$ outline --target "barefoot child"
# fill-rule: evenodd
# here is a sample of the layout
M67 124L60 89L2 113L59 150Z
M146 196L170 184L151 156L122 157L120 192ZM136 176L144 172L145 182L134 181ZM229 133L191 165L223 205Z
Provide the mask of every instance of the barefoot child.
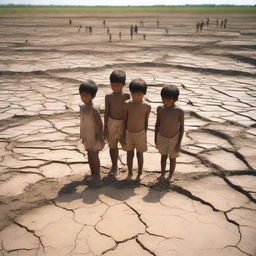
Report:
M161 94L163 105L157 108L157 118L155 126L155 143L161 155L161 174L159 179L163 179L165 174L167 158L169 155L170 163L170 168L169 173L168 180L171 180L175 169L176 163L176 159L179 155L180 148L183 135L184 131L184 113L182 109L175 105L175 103L178 99L179 95L179 89L174 85L170 85L162 87Z
M110 80L111 88L113 92L105 96L105 105L104 128L104 137L108 142L109 146L109 150L112 163L112 167L110 173L110 175L116 176L118 171L118 142L120 139L123 129L123 124L124 104L125 100L129 99L130 95L127 93L123 93L123 88L125 85L126 75L124 71L120 70L114 70L110 76Z
M86 80L85 82L80 85L79 89L80 97L84 104L80 106L80 137L88 154L88 160L91 172L91 176L88 180L95 182L100 182L100 168L99 151L103 149L104 145L103 132L103 126L99 111L93 104L92 101L96 95L97 91L97 87L94 81L90 80Z
M143 152L147 151L147 141L146 134L148 127L148 120L151 108L151 106L143 101L143 98L147 90L147 86L146 82L141 79L136 79L131 81L129 87L130 93L131 91L132 100L125 102L124 115L124 119L123 140L125 143L124 149L127 151L127 156L128 174L127 179L131 180L133 174L132 170L133 165L134 149L137 149L138 173L136 180L140 180L142 172L143 164Z

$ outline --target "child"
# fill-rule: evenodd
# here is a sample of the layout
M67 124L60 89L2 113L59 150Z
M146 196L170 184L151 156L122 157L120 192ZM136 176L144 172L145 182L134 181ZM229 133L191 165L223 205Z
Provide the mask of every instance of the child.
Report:
M179 89L174 85L169 85L162 88L161 94L163 105L157 108L157 118L155 126L155 143L161 155L161 174L159 180L163 179L165 174L166 164L168 154L170 159L170 168L169 173L168 180L171 180L175 169L176 163L176 158L178 157L181 145L181 143L184 131L184 112L182 109L175 105L175 103L178 99L179 95Z
M84 104L80 106L80 137L84 146L88 153L88 160L91 172L91 176L87 181L100 182L100 168L99 151L103 149L104 145L103 132L103 126L99 111L93 104L92 101L96 95L97 91L97 87L94 81L88 80L80 85L79 89L80 97Z
M143 98L146 93L147 89L147 85L145 81L141 79L136 79L131 81L129 87L130 93L131 91L132 100L125 102L124 115L123 141L125 144L124 148L127 152L127 156L128 174L127 179L131 181L132 175L133 160L134 154L134 149L138 150L137 151L138 173L136 180L140 180L142 172L143 164L143 152L147 151L147 141L146 134L148 126L148 120L151 108L151 106L143 101Z
M113 92L105 96L105 105L104 128L104 137L108 142L109 146L109 150L112 163L112 167L111 170L110 175L116 176L118 171L118 164L117 166L118 158L118 141L120 141L121 133L122 135L123 126L124 102L131 97L128 93L123 93L123 87L125 86L126 76L125 72L121 70L114 70L110 76L110 80L111 88Z

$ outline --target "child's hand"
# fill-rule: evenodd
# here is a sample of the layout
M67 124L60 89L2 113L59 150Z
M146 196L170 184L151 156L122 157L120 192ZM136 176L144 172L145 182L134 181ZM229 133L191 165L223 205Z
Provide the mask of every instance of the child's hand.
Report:
M175 151L178 152L181 150L181 143L177 143L176 148L175 146Z
M108 129L109 128L105 127L103 133L105 141L106 140L108 140Z
M121 145L125 145L126 140L125 135L121 135L120 140Z

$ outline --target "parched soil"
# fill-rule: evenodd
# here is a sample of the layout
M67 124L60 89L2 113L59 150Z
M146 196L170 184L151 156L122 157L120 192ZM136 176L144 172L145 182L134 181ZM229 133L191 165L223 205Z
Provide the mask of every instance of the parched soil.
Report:
M60 255L140 255L225 256L256 255L256 170L256 71L256 14L213 14L209 15L136 13L82 13L70 15L64 14L6 16L0 17L0 228L0 255L20 256L41 255L53 256ZM145 160L143 179L139 182L128 182L123 179L127 176L126 153L120 149L119 174L116 181L107 177L111 164L107 145L100 154L103 184L99 187L92 187L83 181L85 175L89 173L87 156L79 143L79 84L86 79L92 79L100 86L94 103L100 107L102 118L104 114L104 95L111 92L109 74L119 67L127 73L127 86L133 78L142 78L149 84L145 100L153 106L149 121L148 140L148 150L144 155ZM157 106L161 105L160 89L165 84L176 84L180 90L180 97L177 104L186 111L185 132L180 156L177 160L174 183L156 181L160 171L160 156L154 145L154 130ZM204 26L202 31L196 32L196 22L208 19L210 23ZM135 24L139 26L138 34L130 35L130 26ZM220 25L222 20L227 19L227 28L215 25L217 17ZM111 36L111 43L107 31L107 27Z

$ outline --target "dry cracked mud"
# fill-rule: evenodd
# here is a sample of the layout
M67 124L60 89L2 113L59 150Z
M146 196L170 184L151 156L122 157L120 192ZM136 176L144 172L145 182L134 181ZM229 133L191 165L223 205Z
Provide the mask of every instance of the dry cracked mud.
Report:
M256 138L256 94L255 79L256 15L208 15L211 24L199 33L195 33L195 24L198 19L206 18L206 15L172 14L113 14L91 13L72 16L73 25L68 24L69 15L28 16L24 15L0 17L0 81L0 244L0 256L108 255L203 256L229 256L256 255ZM120 151L119 166L120 174L115 181L106 178L110 167L110 160L107 146L100 154L103 185L97 188L90 187L82 181L89 172L87 157L79 145L79 102L78 85L85 79L93 79L99 84L99 90L95 101L104 115L104 95L110 92L109 75L114 68L123 68L127 74L127 82L136 77L142 78L150 85L145 99L152 105L148 135L148 151L145 155L144 177L140 183L123 181L126 171L125 152ZM160 171L160 157L153 142L156 107L161 104L160 88L167 83L177 84L181 92L178 104L186 111L185 132L181 155L178 159L174 183L160 182L155 181ZM131 40L129 34L130 24L139 24L140 19L144 21L144 27L139 27L139 33ZM216 18L228 18L228 27L224 30L214 25ZM112 35L112 43L108 42L106 30L101 23L105 19ZM86 33L84 27L93 25L93 34ZM160 26L156 27L156 20L160 20ZM79 33L77 32L80 25L84 26ZM121 30L122 40L117 38Z

